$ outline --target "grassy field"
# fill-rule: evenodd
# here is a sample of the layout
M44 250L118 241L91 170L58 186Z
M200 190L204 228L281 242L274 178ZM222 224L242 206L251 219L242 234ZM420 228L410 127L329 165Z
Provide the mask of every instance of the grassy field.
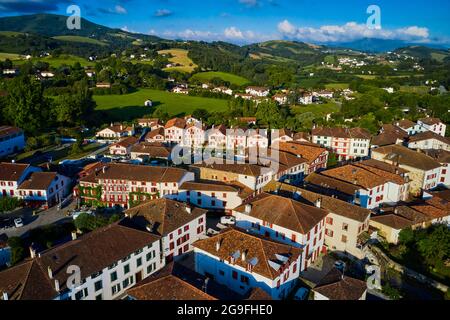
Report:
M401 86L399 91L411 93L426 94L429 92L429 88L426 86Z
M21 35L24 33L12 31L0 31L0 35L4 36L11 37L19 35Z
M177 94L164 91L146 89L141 89L137 92L125 95L117 95L93 96L97 104L97 110L105 111L109 118L112 118L107 120L120 121L131 120L151 114L157 109L161 109L173 116L191 114L195 109L204 108L210 112L227 110L228 107L227 100L198 97L193 97L181 94ZM155 105L151 108L143 106L146 99L151 99Z
M176 70L189 73L193 71L197 66L188 56L188 52L187 50L179 49L171 49L167 50L162 50L157 53L161 55L166 54L171 54L173 57L168 60L171 62L180 64L181 66L169 68L164 69L168 71Z
M214 78L219 78L223 80L239 86L242 86L247 84L251 82L247 79L230 73L220 72L201 72L203 73L198 73L192 76L193 81L194 80L205 81L209 81Z
M349 84L347 83L330 83L325 85L326 89L331 90L331 89L340 90L347 89L349 88Z
M107 43L94 39L86 37L76 36L55 36L54 39L71 42L85 43L98 45L102 46L106 46L108 44Z
M16 60L20 60L21 58L21 56L19 54L7 53L0 52L0 61L7 60L5 59Z
M338 112L340 111L340 106L335 103L331 102L324 104L315 104L303 106L299 106L301 105L291 107L292 112L296 114L300 114L310 112L317 116L323 116L327 114Z
M62 55L58 57L52 57L52 56L40 58L32 58L32 62L34 63L38 61L41 61L46 62L50 64L50 66L57 68L63 65L72 65L77 62L79 62L83 67L86 66L93 65L96 63L94 62L90 62L87 60L83 58L71 55ZM21 60L16 62L19 64L23 64L26 60Z

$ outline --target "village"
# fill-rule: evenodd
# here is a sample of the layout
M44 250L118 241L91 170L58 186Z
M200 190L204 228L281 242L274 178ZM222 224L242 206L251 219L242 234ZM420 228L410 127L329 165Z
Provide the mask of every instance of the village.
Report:
M368 294L383 296L380 281L366 282L357 276L369 266L380 265L380 252L372 248L379 242L397 244L402 230L425 228L432 225L450 225L448 201L450 141L445 137L446 125L436 118L422 118L417 123L407 120L385 125L375 137L363 128L314 128L309 132L256 128L256 118L239 119L246 126L228 128L224 125L208 128L192 115L164 122L155 118L139 119L137 127L114 123L95 134L109 145L102 154L96 154L75 171L67 169L74 163L66 161L58 165L34 165L4 161L0 166L1 191L3 198L17 199L43 216L50 210L67 213L57 219L76 219L88 215L95 216L110 211L121 214L119 220L85 234L81 229L73 230L70 241L45 250L31 243L29 257L24 262L0 272L0 289L4 299L160 299L196 297L200 299L274 299L365 300ZM25 136L19 128L2 126L1 154L16 152L24 148ZM75 251L78 257L70 263L80 267L82 281L70 288L64 266ZM4 233L12 235L26 226L26 218L3 221ZM4 239L0 251L3 265L9 265L12 250ZM193 150L180 161L176 148ZM30 289L36 284L46 289L35 297ZM264 96L264 91L250 87L251 96ZM21 291L11 291L12 282L22 285ZM149 281L155 273L165 275ZM192 281L197 277L202 277L204 282ZM178 285L186 289L173 291ZM196 151L204 156L195 158Z

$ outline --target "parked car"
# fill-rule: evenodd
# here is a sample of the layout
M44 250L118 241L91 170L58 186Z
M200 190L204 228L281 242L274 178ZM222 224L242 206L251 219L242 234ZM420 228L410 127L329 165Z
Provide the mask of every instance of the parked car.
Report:
M236 222L236 218L232 216L225 216L221 218L220 223L224 225L234 225Z
M18 218L14 220L15 227L18 228L22 227L24 226L23 221L21 218Z
M307 300L309 294L309 290L307 288L301 287L303 288L298 289L294 297L294 300Z

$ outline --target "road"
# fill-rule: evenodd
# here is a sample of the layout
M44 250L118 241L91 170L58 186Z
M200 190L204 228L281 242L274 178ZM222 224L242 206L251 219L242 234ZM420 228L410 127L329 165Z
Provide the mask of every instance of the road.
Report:
M73 219L66 216L67 212L76 208L76 201L72 201L71 203L65 206L62 210L58 210L57 206L53 207L48 210L40 212L37 216L33 216L30 210L21 213L20 216L23 216L24 226L19 228L14 228L2 231L0 233L5 233L9 237L20 237L24 235L30 231L36 228L55 223L60 222L66 219L68 220ZM18 216L20 213L15 213L11 216Z

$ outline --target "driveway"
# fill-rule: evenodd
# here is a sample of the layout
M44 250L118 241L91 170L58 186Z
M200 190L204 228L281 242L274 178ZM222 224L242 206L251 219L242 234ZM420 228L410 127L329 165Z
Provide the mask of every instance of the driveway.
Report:
M75 209L76 205L76 201L72 201L62 209L58 211L58 206L53 207L47 210L43 211L39 213L35 216L32 215L32 210L28 209L23 209L10 214L14 217L21 216L23 220L25 225L20 228L14 228L0 231L0 233L4 233L9 237L19 237L23 236L27 233L33 229L63 221L64 220L71 220L72 218L67 216L68 211Z

